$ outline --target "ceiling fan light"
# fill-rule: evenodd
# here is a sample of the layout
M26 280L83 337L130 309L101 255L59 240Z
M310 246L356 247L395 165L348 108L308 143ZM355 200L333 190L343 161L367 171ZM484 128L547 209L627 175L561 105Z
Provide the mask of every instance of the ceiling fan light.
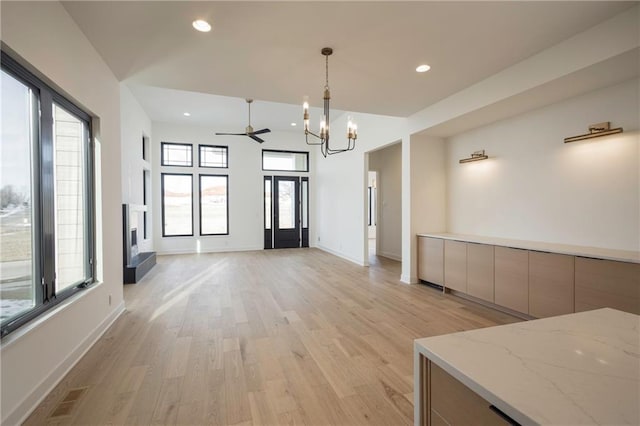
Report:
M198 19L198 20L193 21L192 26L197 30L201 32L207 32L211 31L212 28L210 24L206 21Z
M423 65L419 65L416 69L416 72L421 73L423 73L429 71L431 67L430 66L426 64L421 64Z

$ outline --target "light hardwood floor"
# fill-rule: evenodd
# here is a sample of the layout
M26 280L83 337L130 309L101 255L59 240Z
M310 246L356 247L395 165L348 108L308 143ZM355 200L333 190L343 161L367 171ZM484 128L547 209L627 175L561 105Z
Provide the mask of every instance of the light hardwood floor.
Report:
M400 263L375 257L370 268L358 266L317 249L292 249L237 253L161 256L156 267L138 284L125 286L126 311L31 415L26 425L59 424L181 424L185 425L226 424L318 425L339 424L410 425L413 417L412 398L413 339L422 337L513 322L517 319L424 286L399 283ZM57 407L69 409L69 414L51 417ZM73 389L85 389L79 396L68 396Z

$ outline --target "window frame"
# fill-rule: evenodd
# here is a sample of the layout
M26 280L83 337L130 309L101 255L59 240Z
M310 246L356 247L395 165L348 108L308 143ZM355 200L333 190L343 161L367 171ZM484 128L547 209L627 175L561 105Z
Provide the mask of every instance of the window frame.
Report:
M193 160L194 154L193 145L192 143L172 142L161 142L161 147L160 154L161 158L160 165L162 167L176 167L189 168L193 167L194 162ZM189 165L185 165L167 164L165 163L165 159L164 146L166 145L188 146L190 149L190 161Z
M263 149L261 155L261 171L268 171L299 173L309 173L309 151L303 151L283 150L267 149ZM275 169L265 169L264 164L264 156L265 152L285 153L292 154L304 154L306 159L305 164L305 170L297 170Z
M213 174L199 173L198 184L199 192L198 197L199 219L199 236L228 236L230 231L229 216L229 174ZM206 234L202 232L202 227L203 223L202 218L202 177L226 177L226 233L214 233Z
M194 219L193 215L194 189L194 184L193 173L166 173L162 172L161 175L161 195L160 199L161 205L161 216L162 236L163 238L184 237L194 237ZM165 183L164 178L166 175L177 176L190 176L191 180L191 199L190 206L191 228L191 234L177 234L167 235L165 231L165 195L164 197Z
M53 308L70 297L96 282L95 260L95 177L92 117L10 56L6 51L0 50L0 69L21 83L30 88L36 100L33 106L35 114L32 122L34 138L30 141L32 153L31 164L33 171L31 175L32 202L32 234L33 252L32 256L33 270L33 282L36 306L8 320L0 326L0 337L4 337ZM84 281L77 282L60 291L56 291L56 272L55 249L57 234L55 219L55 197L54 190L42 190L46 188L55 188L55 153L53 129L53 110L54 104L58 105L83 123L86 130L86 139L82 141L86 146L83 165L86 169L86 174L83 178L84 211L86 219L84 230L86 235L85 246L86 261L84 265L86 273Z
M198 167L208 169L229 169L229 151L228 146L222 145L198 144ZM204 166L202 163L202 153L201 149L204 148L224 148L225 154L225 166Z

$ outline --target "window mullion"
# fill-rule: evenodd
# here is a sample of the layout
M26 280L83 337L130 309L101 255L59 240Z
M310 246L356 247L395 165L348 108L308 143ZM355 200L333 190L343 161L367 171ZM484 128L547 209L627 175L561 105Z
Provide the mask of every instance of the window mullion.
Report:
M53 100L50 92L42 89L40 99L40 116L41 120L40 133L40 156L41 190L40 194L42 214L42 236L41 240L42 266L42 274L45 284L43 298L44 303L50 301L55 297L55 178L54 173L55 169L53 131Z

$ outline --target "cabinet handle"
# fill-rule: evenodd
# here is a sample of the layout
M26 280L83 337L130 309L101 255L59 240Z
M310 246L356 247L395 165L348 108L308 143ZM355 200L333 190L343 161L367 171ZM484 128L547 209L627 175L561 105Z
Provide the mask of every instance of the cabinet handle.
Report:
M512 426L522 426L502 411L493 405L492 404L489 408Z

